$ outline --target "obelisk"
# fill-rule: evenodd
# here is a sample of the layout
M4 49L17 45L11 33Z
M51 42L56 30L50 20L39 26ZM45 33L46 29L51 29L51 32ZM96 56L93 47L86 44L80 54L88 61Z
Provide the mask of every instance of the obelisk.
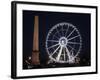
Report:
M32 64L35 65L39 65L40 64L39 55L39 19L38 18L40 17L36 16L34 18L34 26L33 39L33 45L32 58Z

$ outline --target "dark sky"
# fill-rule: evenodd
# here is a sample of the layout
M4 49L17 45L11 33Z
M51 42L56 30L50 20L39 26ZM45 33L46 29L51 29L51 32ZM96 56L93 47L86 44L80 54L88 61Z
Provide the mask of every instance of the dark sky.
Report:
M82 49L80 55L83 58L90 59L90 25L91 27L90 22L90 16L91 16L90 14L76 13L61 13L49 12L33 11L23 11L23 57L30 56L31 56L32 52L33 36L34 20L34 16L37 15L39 16L39 40L40 54L41 62L44 62L46 59L46 55L47 55L45 47L45 43L47 34L50 29L55 25L62 22L67 22L72 24L76 26L80 33L82 37Z

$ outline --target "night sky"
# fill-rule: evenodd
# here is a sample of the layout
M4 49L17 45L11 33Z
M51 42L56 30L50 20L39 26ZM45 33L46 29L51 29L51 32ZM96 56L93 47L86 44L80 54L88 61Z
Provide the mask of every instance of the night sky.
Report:
M82 39L82 49L79 56L80 56L81 60L85 60L85 62L81 61L81 65L84 66L89 66L90 64L89 65L86 63L91 61L90 57L91 53L90 50L91 52L90 47L91 46L90 43L91 43L90 36L91 31L89 30L91 30L90 27L91 26L90 23L90 16L91 16L90 14L76 13L66 13L54 12L50 12L34 11L25 11L24 9L23 14L23 62L27 57L32 55L33 37L34 25L34 16L38 15L39 17L39 44L40 54L40 58L41 64L45 64L45 63L47 59L47 53L45 47L46 36L47 36L49 30L55 25L62 22L67 22L72 24L76 26L81 35Z

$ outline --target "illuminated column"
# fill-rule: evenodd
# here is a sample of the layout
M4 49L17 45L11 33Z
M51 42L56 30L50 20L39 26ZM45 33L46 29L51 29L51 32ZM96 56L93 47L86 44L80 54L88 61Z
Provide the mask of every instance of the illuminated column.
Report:
M33 45L32 58L32 64L35 65L39 65L40 64L39 57L39 23L38 16L35 16L34 22L34 26L33 39Z

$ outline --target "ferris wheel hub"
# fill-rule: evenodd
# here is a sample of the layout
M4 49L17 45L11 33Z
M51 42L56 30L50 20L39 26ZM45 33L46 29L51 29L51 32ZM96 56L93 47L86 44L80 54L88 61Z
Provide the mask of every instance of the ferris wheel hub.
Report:
M59 40L60 47L61 45L63 47L67 45L68 41L66 37L61 37Z

